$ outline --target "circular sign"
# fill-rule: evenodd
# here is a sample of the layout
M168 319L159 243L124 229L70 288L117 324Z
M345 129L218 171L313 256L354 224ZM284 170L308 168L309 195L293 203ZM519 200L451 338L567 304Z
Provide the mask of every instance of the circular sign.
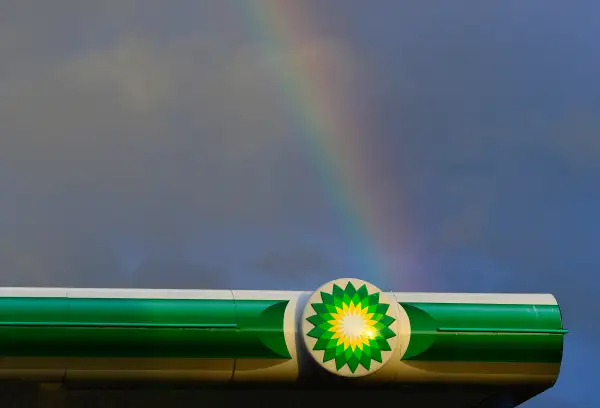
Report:
M310 297L304 311L302 323L303 337L311 355L323 368L337 375L348 377L360 377L374 373L390 359L398 343L399 315L399 308L394 298L368 283L357 279L338 279L325 284Z

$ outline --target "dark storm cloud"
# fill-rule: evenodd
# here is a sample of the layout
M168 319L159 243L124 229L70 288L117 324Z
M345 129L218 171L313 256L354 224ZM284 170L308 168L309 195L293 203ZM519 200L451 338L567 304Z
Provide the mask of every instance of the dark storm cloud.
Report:
M301 140L303 130L292 120L281 91L248 22L232 4L221 0L210 3L169 2L170 6L138 1L103 1L101 6L61 0L49 4L22 0L0 2L0 211L0 285L29 285L227 287L314 287L340 273L350 254L327 194ZM386 214L387 228L393 231L409 217L423 253L410 254L428 286L403 290L552 292L559 298L569 330L563 378L555 390L525 406L565 407L594 406L580 371L593 364L593 346L600 334L589 318L597 314L599 219L600 139L597 42L598 4L590 2L512 1L490 3L456 1L382 4L314 3L319 29L298 50L290 49L272 58L298 58L336 50L351 50L339 60L362 76L353 78L363 92L357 104L368 119L368 144L385 153L376 164L392 197L401 197L398 214ZM406 247L389 256L402 258Z
M266 281L272 280L273 283L280 288L290 290L306 289L315 288L321 285L323 281L330 279L335 279L339 277L341 272L340 266L334 263L330 257L321 249L317 248L313 249L305 248L292 248L292 250L271 252L255 261L251 266L251 270L261 276Z
M596 118L600 105L600 93L594 83L600 64L593 40L597 36L598 4L581 2L567 7L559 2L505 2L460 8L460 3L437 3L435 8L423 3L408 10L398 4L396 13L376 7L363 9L353 24L355 42L369 44L370 69L384 79L373 83L371 113L381 128L380 142L388 147L399 185L409 186L405 194L417 224L424 229L427 273L434 275L428 291L554 292L562 306L566 326L570 329L561 383L546 396L524 406L588 406L592 397L585 367L599 363L592 347L600 337L600 332L586 317L600 314L596 299L600 281L596 273L600 263L595 247L600 237L596 214L600 199L597 181L600 176L600 124ZM572 378L582 378L578 393L570 392L575 388ZM368 17L373 24L360 25ZM589 352L574 353L575 348Z
M122 264L110 251L123 258L123 247L134 241L141 258L175 259L191 247L202 245L205 250L216 250L213 237L227 231L257 228L267 232L284 224L306 228L320 223L324 198L304 148L294 139L295 130L260 47L243 37L248 33L234 7L224 7L221 2L207 3L201 7L180 5L177 12L162 14L156 5L140 8L141 2L108 2L100 8L54 4L41 21L38 12L45 11L24 3L4 5L3 16L11 15L3 36L0 105L0 183L3 193L0 205L11 216L4 220L0 242L13 249L4 253L6 282L38 282L85 285L97 282L93 265ZM321 40L309 38L307 43L270 57L283 60L321 49ZM86 266L61 267L41 252L65 253L61 262L81 258L76 254L85 253ZM34 268L15 277L19 249L45 267ZM113 268L102 275L104 286L128 284L122 270ZM169 37L159 33L170 22L179 24ZM199 21L175 18L187 12L199 14ZM207 284L213 286L215 277L206 271ZM42 249L40 234L48 241L48 251ZM189 260L183 259L177 268L186 270ZM229 258L235 258L239 248L231 248ZM18 245L13 237L16 232L21 237ZM68 41L72 37L81 37L79 42ZM104 252L95 250L97 242ZM214 24L220 19L229 24Z
M179 260L172 261L158 260L154 260L150 259L143 262L139 267L134 270L133 277L131 281L131 287L137 288L141 287L162 289L166 288L177 289L222 289L230 287L228 284L227 277L222 269L210 266L183 262Z
M407 196L414 214L428 231L427 240L431 250L441 253L455 250L473 253L473 258L490 256L489 262L523 269L522 276L549 290L548 281L556 282L564 278L557 270L572 270L578 262L597 263L593 249L598 223L592 215L600 197L595 181L600 173L600 124L596 118L600 105L600 93L594 84L600 61L594 45L597 14L587 10L583 3L564 8L559 2L506 2L468 7L468 12L458 7L467 3L439 3L433 7L424 4L406 9L402 5L345 10L348 22L342 29L359 46L369 44L364 53L370 57L369 72L378 74L371 88L370 111L380 129L378 141L388 147L398 183L408 187Z

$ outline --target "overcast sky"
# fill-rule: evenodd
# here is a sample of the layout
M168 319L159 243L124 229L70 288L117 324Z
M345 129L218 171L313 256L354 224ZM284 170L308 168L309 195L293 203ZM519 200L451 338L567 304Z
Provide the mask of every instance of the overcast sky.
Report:
M327 280L344 276L360 277L400 291L551 292L559 298L568 330L563 373L556 387L524 407L593 407L600 330L592 323L600 314L597 298L600 287L600 96L599 73L600 3L593 1L441 1L397 2L297 1L311 25L299 40L285 43L270 56L289 62L317 55L343 59L336 66L353 72L342 83L353 107L361 118L360 142L377 154L361 165L386 194L372 199L389 209L371 229L388 232L382 256L392 269L387 272L368 270L363 250L347 234L350 219L342 217L344 202L329 191L322 164L314 159L302 121L290 113L288 98L265 61L265 34L240 1L170 1L104 0L100 2L0 0L0 215L0 285L315 289ZM378 240L364 231L364 245L376 247ZM256 7L272 7L268 1L253 0ZM354 198L350 184L346 204Z

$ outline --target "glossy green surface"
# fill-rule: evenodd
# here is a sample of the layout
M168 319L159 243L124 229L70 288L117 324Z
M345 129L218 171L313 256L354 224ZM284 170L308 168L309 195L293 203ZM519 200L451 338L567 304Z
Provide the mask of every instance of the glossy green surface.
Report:
M562 358L563 338L564 332L559 307L551 305L462 304L450 303L401 303L408 315L411 325L411 339L403 360L437 361L508 362L539 363L559 363Z
M283 328L284 314L289 301L247 300L235 300L236 308L238 329L236 339L239 349L235 357L246 358L292 358L286 345Z
M250 358L291 358L284 339L283 318L288 301L264 300L152 299L30 298L0 298L0 356L131 357Z

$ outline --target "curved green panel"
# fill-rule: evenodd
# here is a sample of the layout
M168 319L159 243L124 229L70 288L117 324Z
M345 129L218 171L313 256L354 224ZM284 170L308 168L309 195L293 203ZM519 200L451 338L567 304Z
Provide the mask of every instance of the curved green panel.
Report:
M222 299L153 299L39 298L0 298L0 356L90 357L225 358L289 358L283 330L283 316L288 301L238 301Z
M286 344L284 332L284 314L289 301L251 300L236 300L236 309L239 332L239 340L240 348L237 353L237 357L242 357L254 358L257 356L268 356L265 358L292 358Z
M454 303L400 303L408 315L411 326L411 336L409 346L402 360L438 361L509 362L558 363L562 360L563 330L559 307L555 305L466 304Z

